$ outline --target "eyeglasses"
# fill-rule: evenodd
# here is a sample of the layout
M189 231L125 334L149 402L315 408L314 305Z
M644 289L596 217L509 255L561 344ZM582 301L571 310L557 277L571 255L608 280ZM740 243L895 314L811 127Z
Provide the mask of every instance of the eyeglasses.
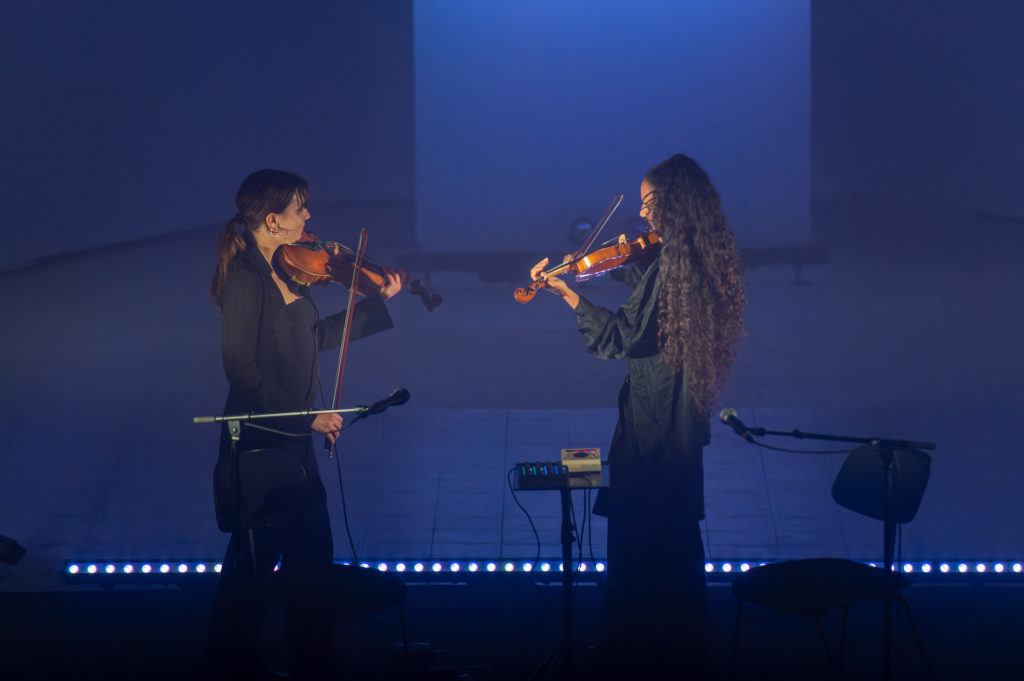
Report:
M657 196L656 192L652 191L642 198L642 209L646 209L649 213L653 213L654 209L656 205L656 200Z

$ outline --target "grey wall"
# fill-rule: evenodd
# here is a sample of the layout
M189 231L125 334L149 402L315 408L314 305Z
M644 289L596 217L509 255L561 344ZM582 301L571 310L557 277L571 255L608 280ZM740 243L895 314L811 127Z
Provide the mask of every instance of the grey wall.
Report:
M386 0L370 3L313 0L301 3L182 0L178 1L81 3L62 0L6 4L0 24L0 150L0 200L8 227L18 225L18 238L11 239L0 258L0 269L8 269L37 257L220 223L235 213L231 197L244 175L261 167L281 167L303 173L313 185L313 225L328 230L333 223L356 223L405 238L412 234L412 20L409 0Z
M919 0L892 2L877 0L840 0L813 3L813 194L820 201L848 200L859 197L938 204L971 212L980 211L1024 218L1024 127L1024 81L1019 76L1024 57L1024 4L1013 0Z

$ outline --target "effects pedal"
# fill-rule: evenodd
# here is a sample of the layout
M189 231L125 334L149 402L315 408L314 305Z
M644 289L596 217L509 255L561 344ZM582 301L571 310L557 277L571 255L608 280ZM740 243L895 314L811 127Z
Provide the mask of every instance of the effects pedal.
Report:
M599 448L577 448L573 449L561 449L561 461L563 465L567 467L570 474L575 473L586 473L601 472L601 453Z
M515 464L516 487L523 490L534 489L557 489L569 486L569 468L558 462L526 462Z

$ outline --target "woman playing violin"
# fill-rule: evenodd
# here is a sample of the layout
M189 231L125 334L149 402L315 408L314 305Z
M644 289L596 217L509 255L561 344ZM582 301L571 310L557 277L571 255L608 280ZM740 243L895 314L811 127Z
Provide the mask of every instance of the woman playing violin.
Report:
M313 452L312 433L324 434L332 444L343 423L338 414L259 420L261 428L243 427L236 449L240 468L234 469L227 426L222 431L218 462L214 474L215 504L219 529L231 532L214 606L211 636L213 661L232 665L232 673L246 668L256 676L260 674L256 646L264 612L261 589L277 564L292 600L285 613L296 672L314 674L328 667L331 620L322 597L308 597L312 585L326 585L334 554L325 493ZM222 358L229 385L225 414L285 412L313 410L319 383L318 352L340 345L346 312L321 318L307 288L295 284L273 266L275 253L281 245L301 240L309 216L309 185L297 175L279 170L259 170L244 179L235 197L238 212L222 229L210 296L222 316ZM355 340L392 327L392 322L383 301L402 289L402 277L388 269L379 290L354 306L350 337ZM289 484L278 488L269 471L260 469L268 451L288 462ZM252 485L268 491L260 507L240 512L237 482L246 490Z
M572 308L589 352L602 359L625 359L629 371L618 397L618 420L609 453L611 487L600 491L594 511L608 517L608 571L606 611L610 679L641 675L645 665L676 661L698 678L707 668L707 600L703 549L698 522L704 517L702 449L710 439L709 413L728 375L743 328L741 314L745 301L738 254L716 192L705 172L690 158L678 154L654 167L641 182L641 213L660 238L662 248L646 262L611 273L634 289L626 303L615 312L591 303L558 278L545 275L546 259L530 269L533 281L543 281ZM647 669L653 679L659 669Z

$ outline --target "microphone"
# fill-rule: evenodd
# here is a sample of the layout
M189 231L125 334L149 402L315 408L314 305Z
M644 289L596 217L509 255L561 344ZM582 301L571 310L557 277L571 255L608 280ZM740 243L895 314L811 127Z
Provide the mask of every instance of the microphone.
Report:
M721 411L719 417L721 422L729 426L734 430L736 434L742 437L749 442L756 443L749 428L744 425L738 418L735 409L727 408Z
M358 416L362 417L384 412L387 408L404 404L409 400L410 394L408 390L404 388L394 389L391 395L378 401L373 404L364 412Z

